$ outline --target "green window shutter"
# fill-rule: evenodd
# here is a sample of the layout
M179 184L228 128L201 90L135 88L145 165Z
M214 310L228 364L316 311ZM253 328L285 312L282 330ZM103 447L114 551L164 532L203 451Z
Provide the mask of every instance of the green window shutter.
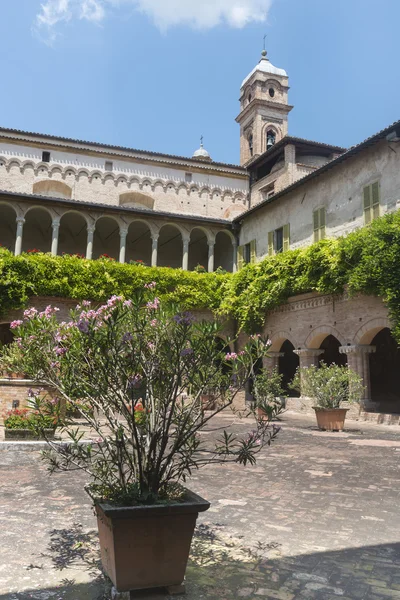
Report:
M239 270L243 268L244 264L244 246L242 245L243 246L238 246L237 253L237 269Z
M274 233L275 232L271 231L269 232L268 233L268 255L271 256L274 254Z
M372 206L372 219L375 219L379 217L380 196L379 183L380 182L376 182L371 185Z
M326 211L325 207L323 207L319 209L319 226L320 224L319 238L320 240L325 238L326 228Z
M363 202L364 216L365 224L369 224L370 223L372 219L371 210L371 186L366 186L365 188L364 186L363 197Z
M315 210L313 213L313 222L314 238L314 242L318 242L320 238L319 235L319 229L320 225L319 216L319 210Z
M254 264L255 262L256 264L256 240L251 240L250 245L250 263Z
M284 252L288 250L289 250L290 244L290 224L287 224L283 226L283 250Z

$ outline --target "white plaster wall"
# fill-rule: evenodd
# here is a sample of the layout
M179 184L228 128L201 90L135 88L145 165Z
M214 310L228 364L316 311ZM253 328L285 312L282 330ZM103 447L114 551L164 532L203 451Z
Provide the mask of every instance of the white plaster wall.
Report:
M400 152L393 152L386 141L382 141L363 151L296 189L266 205L244 219L240 234L240 244L246 244L253 239L257 239L257 259L260 260L268 254L268 233L290 222L290 248L297 248L313 243L313 211L322 206L327 208L326 223L326 237L336 237L347 234L364 225L363 200L363 187L375 181L380 180L381 215L394 210L400 206ZM261 182L257 182L257 188L261 187Z

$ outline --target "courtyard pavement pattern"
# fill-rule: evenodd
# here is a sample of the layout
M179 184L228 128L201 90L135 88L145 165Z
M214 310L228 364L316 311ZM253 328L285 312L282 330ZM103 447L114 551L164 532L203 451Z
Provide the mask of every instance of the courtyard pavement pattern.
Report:
M244 468L238 465L211 466L194 473L188 486L211 502L211 509L200 516L187 573L187 600L231 600L235 599L312 600L379 600L400 599L400 428L349 421L344 433L328 433L316 431L313 418L287 413L282 418L282 430L271 448L263 449L256 466ZM79 473L49 475L37 452L2 449L0 453L0 600L102 600L110 597L108 585L99 568L96 525L90 503L82 488L84 477ZM247 431L252 424L248 421L237 421L232 428L238 432ZM213 422L216 427L228 424L233 418L219 417ZM167 599L163 593L152 593L148 598ZM131 597L144 598L144 593ZM205 436L216 436L214 431Z

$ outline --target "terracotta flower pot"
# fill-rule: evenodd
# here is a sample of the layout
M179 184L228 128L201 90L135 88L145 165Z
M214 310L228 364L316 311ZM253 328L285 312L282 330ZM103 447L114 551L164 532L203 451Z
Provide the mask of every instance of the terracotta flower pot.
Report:
M192 492L188 491L186 501L167 505L159 505L124 507L116 507L105 504L97 504L96 508L102 561L103 567L118 592L123 592L142 589L181 586L183 582L192 539L198 514L207 510L211 506L208 502Z
M329 431L343 431L346 415L346 414L349 409L343 409L339 408L333 409L327 409L323 408L313 407L316 415L317 422L319 429Z

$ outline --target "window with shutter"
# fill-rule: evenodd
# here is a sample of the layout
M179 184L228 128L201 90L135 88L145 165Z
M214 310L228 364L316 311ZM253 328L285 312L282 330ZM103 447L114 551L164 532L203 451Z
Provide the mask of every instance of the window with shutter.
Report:
M252 240L250 243L250 263L254 264L255 262L256 264L256 240Z
M289 250L290 244L290 226L291 225L287 224L283 226L283 250L284 252Z
M269 233L268 231L268 255L271 256L274 254L274 231L270 231Z
M314 238L314 242L318 242L320 240L325 238L326 213L325 207L321 207L313 212L313 222Z
M375 182L370 185L364 187L363 194L363 201L364 221L366 225L370 223L375 219L379 217L380 211L380 191L379 182Z

